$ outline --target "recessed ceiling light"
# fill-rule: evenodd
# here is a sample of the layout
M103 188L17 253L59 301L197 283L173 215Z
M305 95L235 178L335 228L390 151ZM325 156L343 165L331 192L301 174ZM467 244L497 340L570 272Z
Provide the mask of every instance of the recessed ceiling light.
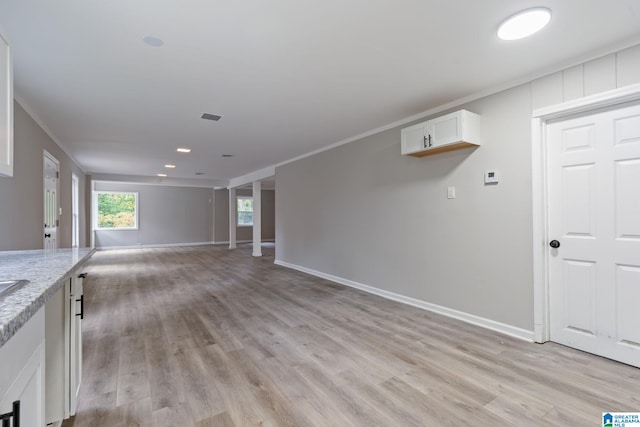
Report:
M219 121L222 117L223 116L207 113L203 113L201 117L203 119L215 121Z
M175 151L182 153L190 153L191 151L191 149L189 148L177 148L177 150Z
M221 157L228 158L230 158L234 156L231 154L222 154Z
M155 174L159 177L167 177L167 174L161 173Z
M164 42L160 39L156 37L148 35L147 35L142 38L142 39L146 44L152 47L159 47L163 46Z
M518 40L529 36L539 31L549 23L551 18L551 10L543 7L537 7L524 10L515 14L508 18L499 26L497 34L500 39L505 40Z
M164 167L167 168L173 169L177 167L176 166L171 164L165 164Z

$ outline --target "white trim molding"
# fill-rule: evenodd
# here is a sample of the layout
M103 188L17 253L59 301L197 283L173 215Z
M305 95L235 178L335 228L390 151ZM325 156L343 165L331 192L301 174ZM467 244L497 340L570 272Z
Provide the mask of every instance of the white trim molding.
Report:
M222 245L229 244L228 240L224 241L214 241L213 244L216 245ZM237 240L236 243L239 244L251 243L254 241L252 240ZM275 242L275 239L262 239L261 241L262 243Z
M492 320L417 299L388 291L315 270L276 259L274 263L278 265L318 277L372 294L391 300L409 305L439 314L478 326L520 339L532 342L535 334L531 331L527 330Z
M542 119L546 121L570 115L583 113L599 109L634 101L640 100L640 83L635 84L585 97L559 104L534 110L531 117Z
M202 188L223 189L227 187L229 181L216 179L201 179L179 178L148 176L125 175L115 174L89 174L93 182L126 184L177 187Z
M182 247L195 246L199 246L214 245L214 242L186 242L182 243L156 244L135 245L115 246L110 246L96 247L95 249L98 251L108 250L131 249L154 248Z
M248 174L230 179L228 187L230 189L240 187L245 185L250 184L256 181L261 181L265 179L275 177L275 166L269 166L269 167L252 172Z
M559 104L535 110L532 115L532 161L533 257L534 307L534 340L541 343L549 340L549 294L548 271L548 228L547 179L546 130L547 122L578 114L582 114L630 102L640 101L640 83Z

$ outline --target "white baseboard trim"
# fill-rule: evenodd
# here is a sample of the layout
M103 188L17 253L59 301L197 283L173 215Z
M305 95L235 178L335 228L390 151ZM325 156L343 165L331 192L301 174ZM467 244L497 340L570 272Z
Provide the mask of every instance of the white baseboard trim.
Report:
M276 259L274 263L278 265L296 270L350 287L358 289L381 297L399 302L463 321L471 324L495 331L520 339L531 342L534 342L534 332L464 312L452 309L381 289L308 268Z
M229 241L216 241L212 243L215 245L220 245L229 244ZM237 240L236 242L237 244L246 243L251 243L254 241L252 240ZM260 241L264 243L267 242L275 242L275 239L263 239Z
M98 251L105 250L127 249L150 248L175 247L195 246L212 245L215 243L211 242L186 242L184 243L156 244L135 245L119 246L102 246L94 248Z

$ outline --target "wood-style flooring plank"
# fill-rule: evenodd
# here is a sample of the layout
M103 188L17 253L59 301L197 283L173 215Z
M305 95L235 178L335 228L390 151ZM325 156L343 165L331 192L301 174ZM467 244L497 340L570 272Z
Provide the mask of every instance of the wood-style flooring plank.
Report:
M63 427L136 426L152 427L335 426L506 426L599 425L602 411L640 411L640 370L552 343L534 344L274 265L274 247L263 247L263 258L251 257L251 245L241 245L235 250L214 246L98 251L87 266L83 354L84 372L77 415L63 423Z

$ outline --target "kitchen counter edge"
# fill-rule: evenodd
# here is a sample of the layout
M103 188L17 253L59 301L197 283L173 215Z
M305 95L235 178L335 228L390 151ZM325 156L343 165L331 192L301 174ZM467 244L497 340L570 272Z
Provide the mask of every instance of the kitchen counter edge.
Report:
M89 260L96 250L88 247L69 249L32 250L0 252L0 279L5 280L30 280L28 284L23 287L0 299L0 347L10 340L24 324L28 322L34 314L44 306L48 299L56 293L72 275L76 270ZM24 270L25 262L32 268L25 273L16 271L16 267ZM45 269L53 270L47 275ZM12 259L15 266L11 267Z

